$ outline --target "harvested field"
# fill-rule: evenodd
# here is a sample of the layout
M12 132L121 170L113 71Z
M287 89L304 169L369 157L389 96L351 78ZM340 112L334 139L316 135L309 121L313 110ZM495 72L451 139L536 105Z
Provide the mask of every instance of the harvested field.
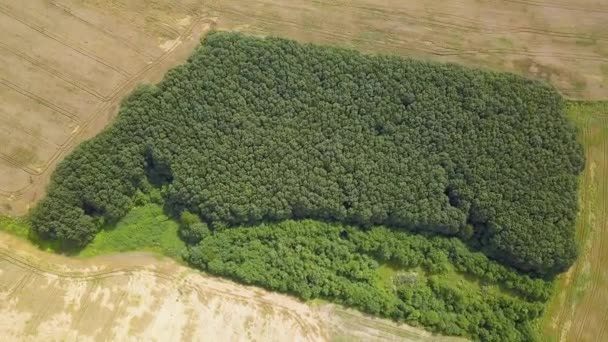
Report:
M608 258L608 194L608 103L570 105L570 115L579 129L579 139L586 149L587 164L581 179L580 209L577 227L577 236L582 251L575 265L565 274L560 277L557 293L548 308L543 324L543 336L550 341L604 341L608 339L608 271L605 266Z
M20 2L0 0L0 97L3 101L0 107L0 212L21 215L42 195L55 164L79 143L99 132L115 115L119 101L141 82L157 82L167 69L184 61L204 33L214 22L188 0L162 1L113 1L67 0L56 1L42 0Z
M0 232L0 314L3 318L0 322L0 339L39 341L113 340L196 341L200 340L227 341L259 340L266 341L318 341L334 339L353 341L389 341L400 340L423 341L461 341L459 339L434 336L422 330L378 319L369 318L353 311L329 305L309 306L290 297L209 277L167 260L162 260L143 254L127 254L84 260L77 260L40 252L25 242Z
M608 99L608 36L606 30L608 19L608 4L600 1L554 0L531 1L527 0L448 0L444 1L356 0L324 0L318 1L292 0L216 1L210 3L211 13L219 18L219 28L257 34L286 36L302 41L337 44L373 52L381 52L456 62L514 72L546 80L558 87L566 95L571 98Z

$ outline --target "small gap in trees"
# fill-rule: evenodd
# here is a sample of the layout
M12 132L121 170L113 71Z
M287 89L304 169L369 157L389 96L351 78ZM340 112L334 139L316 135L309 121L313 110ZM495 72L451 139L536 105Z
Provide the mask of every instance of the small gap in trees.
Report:
M173 180L173 174L170 166L168 162L161 157L150 147L147 147L144 155L145 165L145 173L149 183L156 187L161 187L172 182Z
M89 201L85 200L82 205L82 208L85 214L92 217L98 217L103 216L104 212L100 209L95 206L94 204Z

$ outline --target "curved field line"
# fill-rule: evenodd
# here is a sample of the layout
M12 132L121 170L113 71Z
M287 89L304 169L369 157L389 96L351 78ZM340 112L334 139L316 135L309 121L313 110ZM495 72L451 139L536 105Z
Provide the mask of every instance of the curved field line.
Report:
M543 2L536 1L514 0L504 0L502 1L513 3L531 6L547 8L553 8L573 11L577 11L595 13L608 13L608 8L600 7L596 8L592 8L580 7L564 4L557 3Z
M14 131L18 131L26 135L32 140L36 140L45 144L57 147L61 146L56 143L51 141L41 136L36 136L27 130L20 127L11 126L11 123L0 116L0 130L2 130L6 132L11 133L12 129Z
M77 123L80 121L77 115L63 108L58 106L43 98L28 91L5 79L0 77L0 83L13 90L43 105L57 113L62 115L68 118Z
M117 67L112 65L108 62L105 61L94 54L80 47L73 46L66 42L64 38L53 33L47 30L43 27L41 27L22 18L12 13L10 9L6 9L9 7L0 4L0 13L2 13L8 17L15 20L32 29L38 32L48 38L53 40L70 49L90 59L95 61L100 64L103 65L127 78L130 77L130 73Z
M23 278L29 276L27 281L35 274L43 276L52 276L67 279L85 281L99 280L112 278L120 276L128 276L137 273L148 274L154 277L166 280L180 288L187 289L198 294L202 292L202 288L193 284L178 276L153 269L147 268L143 265L120 267L102 271L78 272L71 272L61 271L43 267L22 257L18 257L12 256L12 251L0 247L0 259L15 266L29 271ZM298 314L288 307L262 298L252 298L247 296L241 295L211 287L203 289L206 292L211 292L217 295L233 298L253 304L260 304L269 305L278 308L294 320L304 331L316 329L311 325L300 317ZM18 286L23 287L26 281L22 281ZM307 336L307 340L314 341L311 337Z
M487 34L524 33L535 34L543 36L550 36L563 38L582 39L608 40L608 36L593 36L572 32L567 32L547 30L528 27L511 27L503 25L498 25L490 22L455 14L441 12L434 10L414 11L402 11L380 5L370 6L352 4L348 1L323 4L329 6L337 7L344 11L354 12L360 14L376 13L383 18L392 18L400 22L404 20L424 26L432 26L451 29L457 29L468 32L473 32ZM423 13L436 17L439 15L445 17L457 19L460 23L447 21L436 19L425 19L421 14ZM475 25L483 25L486 27L479 27ZM460 24L465 21L469 24Z
M134 44L120 36L115 34L108 30L102 27L100 27L88 21L84 18L72 12L71 8L55 1L50 1L50 4L56 7L62 11L66 14L74 18L85 25L94 29L119 42L125 47L135 52L139 55L144 57L153 59L157 57L138 47Z
M442 50L417 46L412 46L412 44L420 44L419 42L403 40L394 38L387 38L383 40L368 39L361 37L354 38L354 34L346 31L338 32L320 28L314 28L310 26L304 26L294 22L278 19L275 17L269 17L255 16L257 21L268 25L276 24L283 25L310 32L310 31L330 37L335 37L347 41L355 41L378 45L417 51L439 56L456 56L482 54L526 56L569 58L575 58L579 60L601 61L608 62L608 58L589 54L563 53L544 52L540 51L537 52L518 49L460 49L449 47L441 47ZM251 19L251 15L241 11L216 9L220 12L228 13L237 18L241 18L246 22ZM261 32L266 32L262 28Z
M41 172L28 166L24 165L18 160L4 153L0 152L0 160L3 160L10 165L11 165L33 176L38 176Z
M106 33L110 36L116 38L116 37L121 38L113 33L102 28L71 12L70 8L54 0L49 0L50 4L56 7L61 9L66 12L80 21L82 21L87 25L89 25ZM188 15L193 10L188 9L182 5L174 1L168 0L166 5L171 7L175 7L182 10L183 13ZM138 32L154 41L157 40L158 37L147 32L144 26L132 25L142 31ZM152 22L151 25L158 27L162 30L166 30L161 26L156 22ZM179 36L181 33L173 28L170 28L175 31L173 35ZM149 57L154 59L160 57L157 55L149 55ZM134 45L127 40L124 40L124 42L132 45ZM143 53L148 54L143 50L139 49ZM125 7L121 8L126 11Z
M0 48L13 54L21 59L26 61L33 66L46 72L51 75L56 77L71 85L80 90L89 94L98 99L104 100L108 97L69 77L45 63L20 51L15 50L4 44L0 41Z
M428 10L424 12L429 15L437 16L438 15L449 18L454 18L460 22L469 22L468 26L463 25L453 22L447 22L446 25L450 28L456 28L460 27L465 30L491 34L518 33L529 33L547 36L552 36L564 38L592 39L599 40L608 40L608 35L589 35L575 32L557 31L549 30L538 28L520 26L516 27L512 27L504 25L500 25L490 22L452 13L442 12L435 10ZM424 24L431 25L435 23L443 24L443 22L438 20L433 20L417 19ZM411 16L406 13L400 12L400 15ZM474 25L484 25L485 27L481 28Z
M153 25L157 27L166 32L169 32L171 36L178 37L182 34L176 29L165 23L154 22Z

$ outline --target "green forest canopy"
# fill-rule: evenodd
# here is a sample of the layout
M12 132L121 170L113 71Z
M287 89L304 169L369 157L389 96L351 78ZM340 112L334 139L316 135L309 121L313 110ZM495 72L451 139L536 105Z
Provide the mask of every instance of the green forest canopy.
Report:
M185 209L199 216L214 231L241 224L309 218L347 223L367 227L381 224L393 228L457 235L482 249L487 254L521 270L545 274L562 271L575 259L574 222L577 210L577 177L584 165L583 151L576 141L574 129L564 116L563 99L552 87L510 74L489 72L449 65L384 56L370 56L347 50L309 45L273 38L261 39L230 33L210 33L186 64L171 70L159 85L142 87L124 101L117 121L100 135L77 148L54 172L47 196L32 213L32 227L40 236L79 246L89 242L104 223L116 222L131 208L135 194L152 186L161 187L166 209L177 217Z

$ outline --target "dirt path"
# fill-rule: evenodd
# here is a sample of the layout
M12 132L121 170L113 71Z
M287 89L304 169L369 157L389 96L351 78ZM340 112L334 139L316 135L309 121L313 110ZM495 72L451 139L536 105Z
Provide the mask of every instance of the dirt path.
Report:
M324 341L332 339L392 341L401 340L409 341L457 340L434 336L422 330L364 316L356 312L329 305L310 306L290 297L208 276L168 260L144 254L126 254L82 260L42 252L21 240L0 231L0 340L57 341L80 341L84 340L107 341L145 340L156 341L202 340L217 341Z

